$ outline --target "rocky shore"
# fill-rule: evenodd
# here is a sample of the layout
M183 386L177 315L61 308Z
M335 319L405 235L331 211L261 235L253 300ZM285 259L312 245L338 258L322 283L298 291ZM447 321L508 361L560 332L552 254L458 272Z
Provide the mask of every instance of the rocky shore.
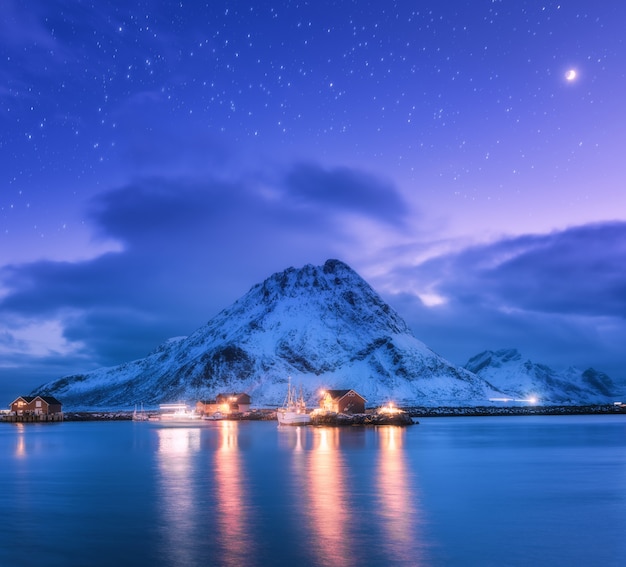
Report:
M402 408L404 413L389 415L373 413L350 415L340 414L318 415L313 417L312 424L317 425L337 426L362 425L408 425L415 422L414 418L427 417L482 416L550 415L598 415L621 414L626 413L626 408L614 405L587 405L583 406L488 406L466 407L433 407L419 406ZM115 421L132 420L133 411L123 411L88 411L64 412L64 421ZM271 421L276 419L276 411L272 409L258 409L245 413L233 414L227 419L238 420Z
M311 419L311 425L316 426L355 426L378 425L390 425L403 426L412 425L416 423L409 414L404 412L393 414L386 414L370 413L349 415L345 414L335 414L337 413L313 415Z
M384 415L372 413L350 415L344 414L333 414L317 415L312 417L311 425L326 426L378 425L412 425L414 421L407 412L391 415ZM64 421L128 421L133 419L133 411L83 411L79 412L64 412ZM276 409L258 409L248 412L230 414L227 419L233 421L276 421Z
M443 417L466 416L506 416L529 415L595 415L622 414L626 413L626 408L620 406L606 405L562 406L488 406L466 407L408 407L402 408L413 417Z
M133 416L133 411L79 411L73 412L64 412L64 421L125 421L132 420Z

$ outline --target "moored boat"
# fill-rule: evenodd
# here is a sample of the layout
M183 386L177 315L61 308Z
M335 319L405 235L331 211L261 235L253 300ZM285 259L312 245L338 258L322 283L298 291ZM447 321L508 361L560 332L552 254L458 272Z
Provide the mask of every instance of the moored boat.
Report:
M221 412L217 411L212 414L208 415L204 415L202 419L205 420L210 421L214 421L223 420L225 417Z
M285 402L282 407L277 409L277 419L280 425L303 425L311 423L311 416L306 411L306 405L301 391L300 396L298 396L295 387L292 387L289 378L288 385L288 390Z
M186 422L201 420L201 415L197 413L193 410L189 410L185 404L160 404L160 421L173 423L180 422Z
M143 404L141 404L141 408L138 412L136 405L132 417L133 421L148 421L149 417L149 414L144 411Z

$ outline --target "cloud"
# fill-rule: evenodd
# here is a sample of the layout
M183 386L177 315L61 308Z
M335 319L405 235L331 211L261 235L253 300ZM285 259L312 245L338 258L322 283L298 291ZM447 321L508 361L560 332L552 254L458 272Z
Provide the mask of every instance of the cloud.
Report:
M559 366L593 366L611 373L617 379L626 378L623 368L623 346L626 342L626 277L623 267L626 262L626 223L613 222L587 225L542 235L527 235L442 254L411 267L396 268L386 276L388 280L405 283L403 289L391 294L391 301L406 317L420 339L457 363L463 364L470 357L483 350L507 347L519 347L528 358ZM444 302L429 308L419 297L426 293L443 298Z
M615 222L582 226L544 235L524 236L500 241L492 244L470 248L444 258L438 258L419 267L420 274L433 274L441 283L437 286L441 294L472 303L480 303L504 310L512 309L569 315L606 316L626 318L626 279L623 268L626 261L626 223Z
M89 260L72 262L42 261L2 267L0 273L4 295L0 301L0 316L11 320L14 328L3 340L10 341L20 326L25 328L43 321L60 321L62 337L82 365L74 370L82 371L85 366L115 364L143 356L171 336L189 334L273 272L308 263L321 263L331 256L353 261L357 257L361 236L348 229L349 199L354 197L359 214L380 226L402 216L401 202L394 187L348 169L338 172L307 166L318 184L327 184L316 193L312 185L301 188L302 167L296 166L285 174L276 174L273 184L265 175L238 181L172 179L161 176L140 180L93 197L87 215L99 239L117 242L119 251L105 253ZM376 196L392 205L375 206ZM359 195L366 195L365 204L358 202Z
M338 168L331 170L325 170L315 165L302 164L293 168L286 177L286 185L288 196L293 203L305 206L311 206L323 210L328 208L360 213L369 216L374 216L388 223L402 225L407 211L406 206L391 183L386 183L375 177L362 172L345 168Z

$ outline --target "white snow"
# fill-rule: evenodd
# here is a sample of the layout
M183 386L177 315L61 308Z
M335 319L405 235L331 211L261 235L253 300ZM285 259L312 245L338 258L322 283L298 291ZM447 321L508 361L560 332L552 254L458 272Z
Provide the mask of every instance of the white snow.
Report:
M210 399L223 392L248 392L255 406L277 406L283 402L289 376L295 386L302 386L309 403L316 404L320 389L354 389L366 398L370 407L391 401L407 405L484 405L490 397L501 397L505 391L526 391L518 377L497 379L495 372L481 370L478 375L450 363L436 354L414 336L400 316L383 301L362 278L342 262L330 259L322 266L307 265L300 269L289 268L252 287L249 292L189 336L168 340L143 359L57 380L39 388L37 392L56 396L68 407L128 407L178 401L193 403L200 399Z

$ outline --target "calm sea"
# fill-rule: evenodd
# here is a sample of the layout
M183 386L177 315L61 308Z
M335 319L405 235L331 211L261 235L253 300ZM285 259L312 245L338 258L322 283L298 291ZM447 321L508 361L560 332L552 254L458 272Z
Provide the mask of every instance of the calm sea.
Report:
M0 424L0 565L51 567L172 566L429 566L622 565L626 558L626 416L509 417L429 418L410 428L278 428L275 422L207 422L191 427L129 422L69 422L57 424Z

